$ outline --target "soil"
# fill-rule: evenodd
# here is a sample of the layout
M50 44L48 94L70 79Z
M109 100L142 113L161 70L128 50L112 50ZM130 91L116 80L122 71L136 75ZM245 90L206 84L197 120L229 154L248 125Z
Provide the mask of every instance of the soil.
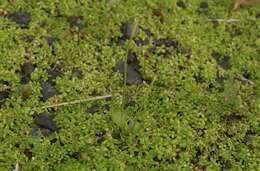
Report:
M207 12L209 7L208 2L204 1L203 0L200 4L198 9L197 10L198 14L206 14Z
M32 125L31 136L35 137L39 137L39 130L41 134L41 135L45 136L45 137L50 135L50 134L54 132L58 132L59 130L59 129L53 119L50 115L51 114L44 113L42 113L38 115L34 118L34 124Z
M62 71L61 71L57 68L52 66L52 67L47 70L48 76L48 81L46 82L53 84L54 84L55 80L57 77L61 77L62 75Z
M141 73L139 71L140 67L139 62L136 56L131 52L129 52L128 55L128 59L127 64L128 62L127 71L127 76L126 80L128 85L140 85L143 81L143 79ZM124 74L124 61L120 61L116 64L115 69L115 70L122 74Z
M27 62L23 64L21 68L21 83L24 84L28 84L30 82L31 78L31 73L34 71L35 67L34 65L28 62Z
M43 82L41 85L41 93L42 97L41 95L41 100L46 101L50 98L54 96L59 94L59 93L54 86L47 82Z
M9 97L11 92L9 91L11 90L6 89L8 90L0 91L0 107L3 105L5 100Z
M19 12L15 12L8 15L8 19L14 22L16 22L17 25L23 28L29 27L28 26L31 20L31 17L29 13L25 11L17 11Z
M226 55L222 56L221 54L217 52L213 52L212 55L212 56L216 61L219 66L224 69L227 70L231 68L230 59L230 57Z

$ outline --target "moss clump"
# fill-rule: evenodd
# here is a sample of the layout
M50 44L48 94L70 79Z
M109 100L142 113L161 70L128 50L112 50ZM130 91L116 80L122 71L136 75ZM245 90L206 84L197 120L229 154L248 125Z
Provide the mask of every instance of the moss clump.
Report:
M228 13L229 1L191 1L153 0L109 1L109 5L104 1L69 0L53 1L17 1L13 3L6 0L2 0L0 9L0 170L11 170L18 164L22 170L175 170L258 170L259 166L260 98L259 24L259 6L242 9L236 12ZM138 84L130 84L124 90L122 73L116 71L117 65L129 51L133 55L128 59L138 76ZM67 106L45 109L39 107L92 96L106 95L111 93L114 98ZM122 32L122 24L132 22L135 18L139 19L137 32L132 40L128 40ZM45 121L54 124L56 129L49 129L41 119L40 127L36 119L44 114L50 118ZM121 110L122 94L126 95L124 110ZM44 90L43 85L49 85ZM50 86L55 92L50 92ZM47 93L52 94L44 98Z

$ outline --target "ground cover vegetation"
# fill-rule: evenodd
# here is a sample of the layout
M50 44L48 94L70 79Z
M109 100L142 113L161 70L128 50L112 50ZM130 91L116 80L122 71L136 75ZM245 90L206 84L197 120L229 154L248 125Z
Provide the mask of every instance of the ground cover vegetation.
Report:
M212 170L258 170L260 165L260 97L260 6L242 7L236 11L230 11L231 0L137 0L47 0L43 1L29 0L0 0L0 7L0 170L48 171L95 170L99 171L112 170L118 171L133 170L168 170L193 170L197 171ZM67 105L72 101L91 97L108 96L108 97ZM61 107L57 105L68 101Z

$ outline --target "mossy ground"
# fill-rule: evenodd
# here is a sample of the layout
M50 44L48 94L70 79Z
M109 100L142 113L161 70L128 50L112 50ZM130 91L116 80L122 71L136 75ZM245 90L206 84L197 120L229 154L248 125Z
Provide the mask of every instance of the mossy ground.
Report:
M260 115L260 47L260 20L259 7L245 8L228 14L229 0L208 1L208 7L199 0L184 0L182 4L173 0L117 0L112 8L105 1L81 0L56 0L36 1L18 0L12 1L0 0L0 90L2 98L0 110L0 171L11 170L18 162L21 170L99 170L237 170L258 170L260 165ZM126 47L120 44L122 23L139 18L138 25L152 33L150 37L141 29L135 38L143 40L149 37L150 43L139 47L130 40L131 48L138 58L141 74L144 80L141 85L129 85L126 93L128 102L123 113L119 113L123 90L123 76L114 70L115 65L126 55ZM36 115L47 111L60 129L47 136L31 136L32 127ZM54 79L55 87L60 94L52 97L45 102L40 100L41 94L41 82L48 80L48 70L54 66L63 73ZM36 107L93 96L113 94L112 100L102 100L44 110L34 109ZM10 14L18 11L25 11L30 14L31 19L27 27L21 27L9 18ZM21 67L26 61L36 67L31 74L29 83L21 85ZM168 39L179 43L172 47L163 45L150 52L154 45L152 41ZM72 76L71 71L77 67L84 74L83 79ZM213 22L208 19L225 19L222 23ZM56 39L50 46L46 40L50 37ZM231 17L239 21L227 22Z

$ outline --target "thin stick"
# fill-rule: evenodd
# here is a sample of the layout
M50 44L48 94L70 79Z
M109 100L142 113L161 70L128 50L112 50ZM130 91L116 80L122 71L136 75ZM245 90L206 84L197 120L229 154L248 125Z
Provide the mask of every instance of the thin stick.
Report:
M19 170L19 165L20 164L16 163L15 168L14 167L13 171L19 171L20 169Z
M66 102L54 104L40 107L40 109L44 109L56 107L65 106L75 104L84 103L82 102L92 101L104 99L110 98L113 96L111 95L106 95L104 96L91 97L87 98L78 100Z
M248 84L252 85L255 83L253 81L241 76L236 76L235 78L240 81Z
M230 23L234 22L238 22L241 20L235 19L226 19L228 20L224 19L208 19L208 21L215 22L225 22Z

